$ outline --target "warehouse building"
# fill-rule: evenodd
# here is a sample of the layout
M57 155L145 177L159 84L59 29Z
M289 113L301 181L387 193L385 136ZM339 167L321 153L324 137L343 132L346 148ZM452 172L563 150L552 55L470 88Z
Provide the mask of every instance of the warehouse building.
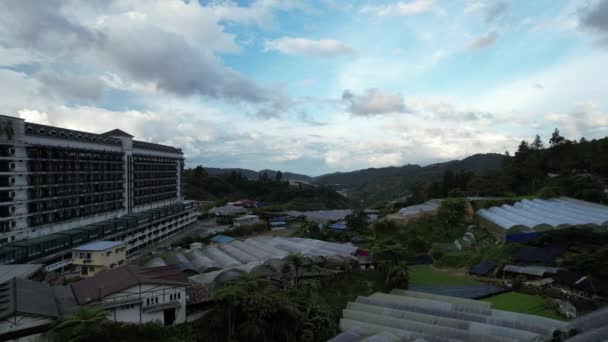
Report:
M0 264L23 262L41 262L47 265L47 271L63 267L71 262L70 249L85 243L101 239L128 242L127 254L170 236L196 221L196 207L194 203L184 202L181 185L184 162L182 150L173 147L134 140L132 136L118 129L101 134L90 133L31 123L19 118L0 116L0 246Z

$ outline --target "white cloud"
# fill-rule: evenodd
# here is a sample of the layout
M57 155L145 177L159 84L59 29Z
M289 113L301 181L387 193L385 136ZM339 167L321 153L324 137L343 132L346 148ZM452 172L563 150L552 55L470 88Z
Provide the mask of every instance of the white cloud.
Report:
M368 89L361 95L355 94L348 90L343 91L342 100L348 104L348 111L354 115L369 115L395 113L403 113L409 111L404 102L403 96L400 94L395 94L380 90L381 89Z
M487 48L493 45L496 41L498 39L498 35L497 31L491 31L480 37L472 41L468 46L469 49L482 49Z
M464 9L464 13L472 13L478 11L482 9L486 6L485 3L481 2L471 2L467 4Z
M356 53L355 49L342 42L332 39L323 39L315 40L303 38L289 37L284 37L274 40L265 40L265 51L278 51L286 54L323 57L333 57L345 55L350 55Z
M431 10L435 9L435 0L412 0L410 1L401 1L394 3L382 5L365 5L360 10L361 13L369 13L378 16L383 16L400 15L409 16L431 11Z

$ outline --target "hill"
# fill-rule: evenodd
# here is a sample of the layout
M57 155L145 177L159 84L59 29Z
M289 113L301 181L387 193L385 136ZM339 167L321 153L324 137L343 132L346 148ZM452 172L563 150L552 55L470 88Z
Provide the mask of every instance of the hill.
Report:
M331 186L339 190L345 191L350 197L362 200L369 203L380 202L402 197L411 193L413 187L418 183L425 183L439 179L445 171L477 173L487 171L501 170L506 156L499 154L477 154L461 160L457 160L429 165L424 167L417 165L407 165L399 167L372 168L348 172L334 173L320 176L314 179L315 184Z
M261 174L266 173L269 178L274 179L278 171L266 169L258 171L248 169L236 168L216 168L206 167L205 169L210 176L228 175L233 172L240 173L244 177L251 180L255 180L259 178ZM288 172L282 172L282 180L290 180L311 182L313 178L306 175Z

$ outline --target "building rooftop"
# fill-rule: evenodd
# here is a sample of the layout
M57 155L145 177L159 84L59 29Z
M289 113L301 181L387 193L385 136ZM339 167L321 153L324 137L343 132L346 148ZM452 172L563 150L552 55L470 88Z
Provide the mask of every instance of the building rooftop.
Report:
M57 127L33 123L27 122L25 124L25 131L26 135L35 135L61 139L74 140L99 144L114 145L121 146L121 140L114 137L116 136L131 137L131 135L119 129L115 129L101 134L80 131ZM181 154L182 153L181 149L170 146L141 141L133 140L133 147L144 149Z
M125 242L123 241L95 241L73 248L74 251L103 251L121 245L125 244Z
M481 217L504 229L509 233L530 232L536 232L577 225L583 225L608 226L608 206L601 205L569 198L555 198L550 200L539 199L529 200L525 199L512 205L505 205L492 207L488 209L481 209L476 212Z
M234 238L229 236L223 235L217 235L210 239L210 241L220 244L227 243L228 243L234 240Z
M377 293L367 297L359 297L354 301L349 303L343 312L343 317L340 321L340 330L344 333L329 341L336 342L361 341L371 336L367 341L520 341L547 341L552 339L556 331L568 332L568 323L538 316L492 309L492 303L455 297L412 291L394 290L389 294ZM387 333L399 338L385 338Z
M100 134L104 136L114 137L118 136L123 137L127 137L131 138L134 136L130 134L123 131L119 129L113 129L113 130Z
M140 284L154 284L175 285L188 286L187 280L178 268L173 266L169 266L150 268L143 268L133 265L127 265L110 270L103 271L94 276L71 284L77 302L81 305L95 301L112 294Z
M45 265L41 264L13 264L9 265L0 265L0 283L6 282L13 278L27 279L33 275L41 269Z
M0 313L0 320L15 315L29 315L55 318L59 317L59 312L52 288L47 284L29 280L14 278L4 283L0 284Z

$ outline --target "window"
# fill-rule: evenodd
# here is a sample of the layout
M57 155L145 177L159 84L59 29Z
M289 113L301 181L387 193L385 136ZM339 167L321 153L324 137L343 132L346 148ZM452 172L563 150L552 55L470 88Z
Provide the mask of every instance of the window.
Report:
M146 301L146 305L150 305L150 298L147 298Z
M177 298L180 299L181 299L181 294L179 291L177 294Z
M158 304L159 302L159 298L157 297L155 297L155 303Z

